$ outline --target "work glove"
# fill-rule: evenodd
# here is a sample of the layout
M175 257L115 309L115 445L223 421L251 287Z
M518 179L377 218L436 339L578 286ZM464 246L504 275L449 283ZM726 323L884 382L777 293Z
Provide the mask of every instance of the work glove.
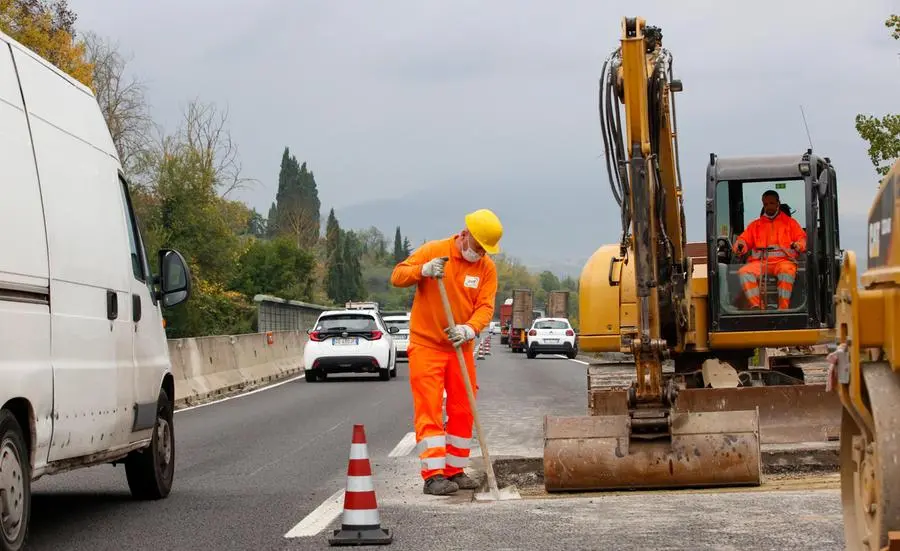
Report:
M745 253L747 249L747 244L741 239L740 239L735 243L734 247L734 251L738 254L741 255L745 254Z
M438 278L442 278L444 274L444 266L448 259L447 257L438 257L429 261L422 265L421 273L423 277Z
M445 331L452 344L455 346L460 346L464 343L472 340L476 337L474 329L467 325L457 325L447 328Z

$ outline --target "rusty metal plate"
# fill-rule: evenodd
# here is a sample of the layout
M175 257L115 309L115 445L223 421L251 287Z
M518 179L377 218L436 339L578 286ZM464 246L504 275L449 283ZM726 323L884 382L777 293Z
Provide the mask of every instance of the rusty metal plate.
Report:
M627 434L628 416L581 417L545 417L544 466L545 489L550 492L656 488L672 488L757 485L761 484L761 459L756 411L727 413L677 414L673 419L673 435L671 441L629 441Z
M839 439L842 407L838 394L825 391L825 384L756 387L689 389L681 390L676 401L676 412L710 412L743 411L759 408L760 440L762 444L780 444L835 441ZM591 415L627 415L627 393L623 390L592 390L589 394L589 410Z

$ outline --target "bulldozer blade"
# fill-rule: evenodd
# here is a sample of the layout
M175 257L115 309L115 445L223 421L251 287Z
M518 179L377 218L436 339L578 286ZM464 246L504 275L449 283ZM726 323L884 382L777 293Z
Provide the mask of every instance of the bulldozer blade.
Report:
M548 492L737 486L761 484L761 461L758 414L755 409L748 411L689 413L672 413L671 439L643 440L630 438L630 416L623 415L564 417L544 416L544 472L545 488Z
M823 384L690 389L679 390L675 406L675 412L719 412L758 409L760 444L789 444L838 441L840 434L842 406L837 393L828 392ZM589 405L591 415L627 415L627 393L623 390L609 390L595 389L590 392Z

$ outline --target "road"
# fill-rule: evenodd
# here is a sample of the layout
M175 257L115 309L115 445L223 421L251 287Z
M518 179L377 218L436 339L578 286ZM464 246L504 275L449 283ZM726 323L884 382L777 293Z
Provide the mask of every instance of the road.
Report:
M523 500L488 503L472 501L472 491L449 497L423 496L411 439L412 414L407 365L401 362L397 378L387 382L350 377L310 384L300 379L244 396L176 413L176 482L169 499L145 503L130 500L122 467L103 466L43 479L34 484L33 517L29 541L31 549L108 550L133 549L326 549L329 531L339 527L353 423L364 423L383 526L394 533L393 549L818 549L843 549L839 494L834 476L814 481L789 481L746 491L624 493L558 498L523 489ZM541 421L543 414L582 414L585 410L585 364L554 357L531 359L507 351L495 336L493 354L479 364L480 410L493 457L539 457L541 448Z

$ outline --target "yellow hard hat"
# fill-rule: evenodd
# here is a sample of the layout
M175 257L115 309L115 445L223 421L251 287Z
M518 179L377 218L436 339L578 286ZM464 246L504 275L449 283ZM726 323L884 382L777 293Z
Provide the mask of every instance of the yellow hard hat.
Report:
M503 227L498 217L490 209L480 209L465 215L465 223L467 228L472 236L487 253L492 254L498 253L500 249L498 243L503 233Z

